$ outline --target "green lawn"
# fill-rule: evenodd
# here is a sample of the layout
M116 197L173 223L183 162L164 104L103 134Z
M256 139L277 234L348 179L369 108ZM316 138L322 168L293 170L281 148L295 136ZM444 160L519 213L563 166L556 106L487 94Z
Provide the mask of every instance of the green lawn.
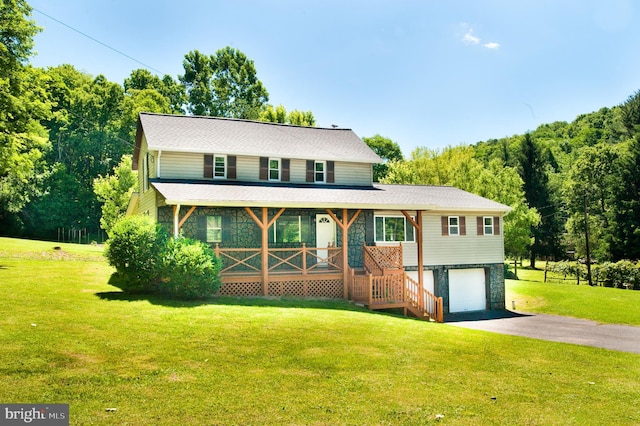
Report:
M625 324L640 326L640 291L627 290L594 286L590 286L585 283L579 285L554 282L544 283L544 272L540 270L521 269L517 272L520 280L506 280L506 306L511 309L513 301L517 310L541 313L545 313L589 319L603 323Z
M0 403L70 403L71 425L222 424L451 424L477 425L498 424L640 424L640 355L494 334L364 311L347 302L223 298L200 303L184 303L152 297L128 297L107 284L111 269L100 256L100 247L0 239L0 340L2 360L0 367Z

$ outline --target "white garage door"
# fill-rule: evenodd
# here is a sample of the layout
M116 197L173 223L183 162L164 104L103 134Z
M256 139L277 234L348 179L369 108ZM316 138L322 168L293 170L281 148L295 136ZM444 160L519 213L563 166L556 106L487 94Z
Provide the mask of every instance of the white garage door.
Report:
M482 310L486 310L486 300L485 271L481 268L475 269L465 269L449 270L449 313L459 312Z

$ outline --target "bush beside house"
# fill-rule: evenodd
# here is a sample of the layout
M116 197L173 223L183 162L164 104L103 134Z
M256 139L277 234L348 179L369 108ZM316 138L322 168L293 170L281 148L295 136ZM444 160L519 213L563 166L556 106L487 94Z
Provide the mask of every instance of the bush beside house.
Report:
M174 239L169 236L163 227L157 224L148 216L136 215L123 218L115 224L106 243L105 255L112 266L116 268L116 272L112 275L110 283L126 292L166 294L174 298L189 299L205 298L214 295L218 290L221 283L219 274L221 267L221 262L207 245L199 241L184 238Z

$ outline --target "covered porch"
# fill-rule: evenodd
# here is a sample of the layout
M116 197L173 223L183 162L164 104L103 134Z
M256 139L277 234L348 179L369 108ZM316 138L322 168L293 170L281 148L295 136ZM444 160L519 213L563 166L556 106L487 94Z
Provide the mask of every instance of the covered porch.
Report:
M311 247L304 243L297 247L272 247L269 241L269 231L286 209L243 207L245 211L259 228L261 240L260 247L225 247L224 243L214 243L213 248L223 264L221 272L222 284L219 294L234 296L280 296L342 298L363 304L370 309L386 309L401 308L405 315L411 315L423 319L442 321L442 299L425 290L421 273L416 281L408 276L403 267L402 246L373 246L365 244L361 245L362 266L350 267L349 248L349 230L362 213L361 209L353 210L343 209L336 211L328 208L324 210L340 231L338 240L321 247ZM402 212L415 230L418 247L418 268L422 271L422 212L418 211L414 219L406 210ZM181 227L197 207L192 205L183 216L180 205L173 205L173 234L179 236Z

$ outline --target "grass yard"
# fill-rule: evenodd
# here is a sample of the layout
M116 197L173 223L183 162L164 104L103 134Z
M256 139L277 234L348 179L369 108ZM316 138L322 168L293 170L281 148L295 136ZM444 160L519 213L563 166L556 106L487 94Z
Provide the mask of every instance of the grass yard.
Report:
M512 301L515 301L516 309L524 311L562 315L588 319L603 323L624 324L640 326L640 291L627 290L594 286L583 283L579 285L554 282L544 283L544 274L543 270L518 269L519 280L506 280L506 304L508 308L512 308Z
M316 301L220 298L200 303L184 303L152 297L128 297L107 284L111 272L98 247L15 240L0 238L0 354L0 403L68 403L73 425L332 424L453 424L476 425L505 424L533 425L640 424L640 355L482 332L365 311L343 301Z

